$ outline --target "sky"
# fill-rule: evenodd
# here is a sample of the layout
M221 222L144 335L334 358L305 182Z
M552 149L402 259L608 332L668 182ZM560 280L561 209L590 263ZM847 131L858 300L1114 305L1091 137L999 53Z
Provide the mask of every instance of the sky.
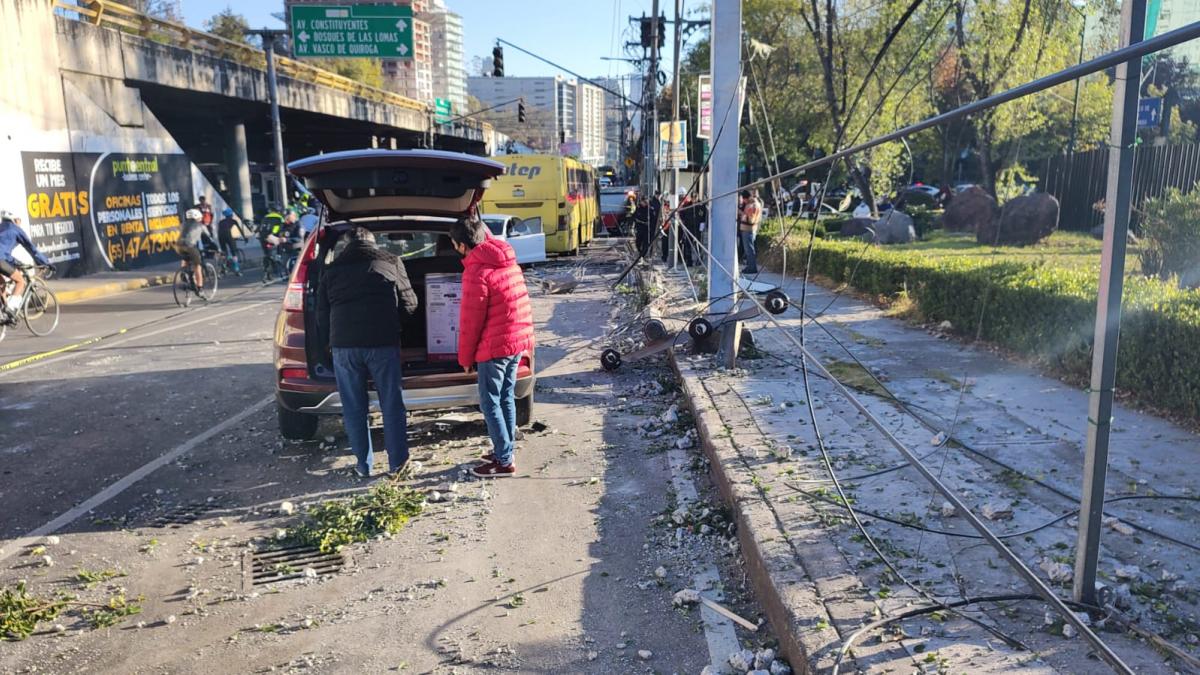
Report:
M628 56L623 49L623 42L639 39L638 28L627 20L630 15L650 14L652 0L445 0L448 8L462 16L464 25L465 66L471 76L471 57L483 57L490 64L495 38L503 38L587 77L616 76L632 72L632 64L601 60L605 56ZM252 27L282 27L281 22L271 16L272 12L282 12L282 2L231 2L227 0L182 0L185 20L193 27L202 28L204 20L231 5L248 20ZM557 69L510 48L505 48L505 73L509 76L542 76L555 74ZM685 0L685 17L691 10L708 5L708 0ZM671 44L668 34L662 70L669 71ZM673 12L673 2L661 0L659 10L669 15Z

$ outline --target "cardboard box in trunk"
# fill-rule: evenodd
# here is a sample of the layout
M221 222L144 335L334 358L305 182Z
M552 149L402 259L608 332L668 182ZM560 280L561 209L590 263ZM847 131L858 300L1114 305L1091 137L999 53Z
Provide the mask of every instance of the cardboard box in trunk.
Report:
M461 300L461 274L436 273L425 275L425 303L427 338L427 359L432 362L457 360L458 347L459 312Z

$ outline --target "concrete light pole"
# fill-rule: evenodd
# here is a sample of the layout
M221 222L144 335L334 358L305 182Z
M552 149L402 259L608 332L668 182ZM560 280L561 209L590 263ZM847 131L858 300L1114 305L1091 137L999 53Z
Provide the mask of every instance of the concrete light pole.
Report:
M713 74L713 135L710 164L711 180L711 194L717 196L709 208L710 256L708 275L708 295L714 315L729 314L735 306L738 274L736 255L736 218L738 175L738 152L740 140L738 107L741 66L742 19L741 0L714 0L711 31L712 43L710 68ZM735 365L741 325L737 323L725 323L722 328L719 356L728 368Z
M680 54L682 46L682 23L683 0L675 0L674 17L674 46L673 69L672 106L672 122L671 141L679 121L680 101ZM680 259L679 244L679 228L680 220L676 212L679 204L679 167L672 156L671 165L671 177L669 202L672 214L670 243L672 251L671 264L672 269L676 268ZM687 142L681 136L681 142Z
M262 28L244 31L248 35L256 35L261 37L266 58L268 89L271 114L274 151L274 158L278 188L278 201L280 208L288 208L288 189L282 139L282 135L278 99L277 77L274 62L274 42L276 38L288 34L287 30Z

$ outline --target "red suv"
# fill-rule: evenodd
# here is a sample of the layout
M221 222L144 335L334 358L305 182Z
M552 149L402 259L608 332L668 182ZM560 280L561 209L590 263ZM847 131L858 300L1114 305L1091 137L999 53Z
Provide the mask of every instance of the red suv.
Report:
M283 437L302 440L315 436L320 415L340 414L341 408L328 347L318 336L315 313L317 293L324 268L345 247L345 232L357 225L374 231L379 246L401 257L421 305L415 314L405 319L397 343L402 353L404 401L409 410L476 407L479 403L476 375L464 373L457 363L456 344L436 339L433 350L427 343L426 277L433 274L441 284L441 318L447 316L446 300L455 305L453 275L462 273L461 257L453 250L448 234L450 225L475 209L491 179L505 172L502 164L480 157L434 150L363 150L329 153L292 162L288 167L327 208L321 224L307 239L289 282L276 325L274 355L278 424ZM521 355L516 388L518 425L527 425L532 417L534 386L534 353ZM446 331L439 322L436 332ZM456 320L457 308L449 311Z

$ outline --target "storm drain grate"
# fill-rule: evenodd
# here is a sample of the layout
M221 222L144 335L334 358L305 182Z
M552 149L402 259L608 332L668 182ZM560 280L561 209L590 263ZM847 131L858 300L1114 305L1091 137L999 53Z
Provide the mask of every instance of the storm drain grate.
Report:
M243 561L243 585L245 589L301 578L333 575L348 567L351 561L344 553L323 553L314 547L303 546L287 548L246 552Z
M156 514L148 519L147 526L158 528L179 528L194 523L207 513L215 510L221 506L219 501L209 501L176 505Z

